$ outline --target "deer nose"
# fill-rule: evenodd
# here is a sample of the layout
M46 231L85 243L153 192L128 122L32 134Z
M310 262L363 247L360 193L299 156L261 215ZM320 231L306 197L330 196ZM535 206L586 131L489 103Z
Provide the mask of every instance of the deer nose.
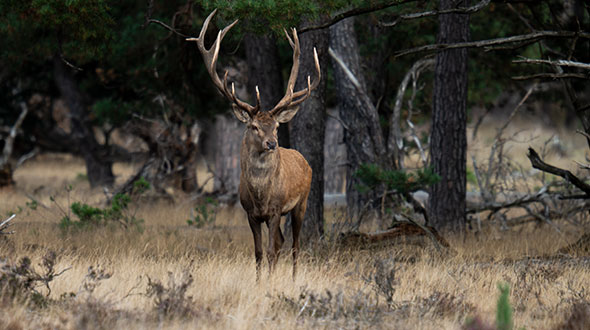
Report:
M273 150L276 149L277 143L273 141L268 141L267 140L266 145L269 150Z

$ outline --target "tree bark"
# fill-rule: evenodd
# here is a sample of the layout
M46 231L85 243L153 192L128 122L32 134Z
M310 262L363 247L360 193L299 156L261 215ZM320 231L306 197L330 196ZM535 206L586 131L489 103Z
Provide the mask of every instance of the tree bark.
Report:
M214 191L230 196L237 199L240 176L240 168L239 159L241 143L243 136L244 129L243 124L236 119L233 115L227 114L216 116L214 128L212 135L215 151L214 150L215 172Z
M464 229L466 220L465 209L466 175L466 149L467 145L466 132L467 71L468 55L466 49L454 49L439 52L436 57L432 122L432 132L430 148L433 170L440 176L441 180L432 186L429 198L429 211L432 225L439 230L447 230L460 234ZM467 42L469 38L469 14L445 14L439 16L439 22L438 43L446 43ZM451 9L455 6L468 6L467 0L458 3L453 0L440 0L439 10Z
M302 237L309 242L314 241L322 237L324 233L324 150L325 128L325 97L327 81L327 62L328 58L329 30L310 31L301 37L300 42L301 55L300 60L300 67L295 90L299 90L307 87L307 77L315 77L315 67L313 53L314 46L316 48L322 72L322 79L319 86L314 90L306 101L302 103L296 116L290 123L290 131L291 145L305 157L312 169L313 173L310 193L308 199L307 209L302 229Z
M261 104L262 110L267 111L271 109L278 103L285 93L283 89L283 81L279 55L275 36L270 34L260 36L249 33L244 36L244 43L248 68L247 90L251 100L255 100L255 89L258 85L261 97ZM279 129L279 145L283 147L288 147L290 146L288 125L281 125Z
M111 186L114 182L114 177L112 171L112 161L107 159L107 151L97 142L88 116L87 105L85 104L83 95L79 88L79 85L70 69L63 62L57 54L53 59L54 67L54 79L56 84L70 111L71 123L71 131L70 138L74 149L82 156L85 161L88 179L91 187L105 186Z
M383 134L379 122L378 113L367 94L365 80L362 74L358 46L354 29L354 18L348 18L330 27L330 47L339 57L358 82L357 88L340 63L333 61L335 84L337 93L341 119L345 129L345 141L347 148L348 169L347 174L347 210L349 218L357 218L365 205L370 208L377 206L367 202L374 200L383 192L377 189L373 191L361 194L355 187L361 182L354 175L362 163L376 164L386 169L390 169L392 164L388 161Z

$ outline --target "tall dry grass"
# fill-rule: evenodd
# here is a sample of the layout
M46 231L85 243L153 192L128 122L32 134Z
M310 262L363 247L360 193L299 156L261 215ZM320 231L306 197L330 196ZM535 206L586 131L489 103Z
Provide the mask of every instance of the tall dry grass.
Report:
M154 201L139 202L137 217L144 219L144 230L124 229L116 225L71 232L63 232L57 225L70 202L80 201L101 206L103 192L90 190L80 174L84 172L83 164L77 159L60 156L30 163L16 172L17 187L0 191L0 214L19 212L12 228L16 233L0 239L0 256L8 263L16 264L25 256L31 258L33 267L42 273L42 267L38 265L47 251L54 251L58 257L55 270L69 269L50 282L51 293L44 287L35 288L45 297L43 307L17 299L0 299L0 328L22 329L37 328L66 329L224 328L239 329L345 328L458 329L474 318L486 324L494 324L499 283L508 283L511 288L510 299L514 312L514 326L530 329L552 329L562 327L576 308L589 305L590 259L581 255L560 255L555 252L580 236L572 231L562 234L543 226L523 227L520 232L501 232L490 226L479 237L450 238L454 253L440 256L434 248L400 244L368 248L343 246L334 240L307 247L301 255L298 278L291 279L291 261L285 249L273 276L264 273L260 282L256 282L251 234L241 207L226 207L219 211L215 224L198 229L185 224L194 203L188 198L178 197L176 204ZM133 171L132 167L120 164L114 168L120 180ZM30 208L30 197L39 200L36 210ZM70 185L73 189L69 192L63 188ZM590 322L589 318L574 322Z

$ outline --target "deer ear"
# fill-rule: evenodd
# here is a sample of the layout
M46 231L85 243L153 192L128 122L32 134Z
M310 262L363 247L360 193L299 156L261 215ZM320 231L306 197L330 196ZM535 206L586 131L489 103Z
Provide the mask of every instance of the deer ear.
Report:
M299 106L295 106L297 107L288 108L280 112L276 115L276 121L280 123L284 123L288 122L295 116L299 109Z
M233 104L232 105L233 113L237 119L244 123L248 123L252 121L252 119L250 113L238 107L237 105Z

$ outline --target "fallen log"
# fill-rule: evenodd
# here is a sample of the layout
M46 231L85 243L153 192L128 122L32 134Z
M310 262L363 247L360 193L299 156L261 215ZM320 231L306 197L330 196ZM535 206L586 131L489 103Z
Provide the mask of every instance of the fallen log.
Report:
M343 233L339 236L338 240L340 244L353 246L358 245L362 246L378 244L378 243L389 244L393 244L400 243L400 239L418 239L417 241L431 240L436 248L441 252L445 249L449 249L451 247L448 243L433 227L422 225L412 221L401 221L395 223L393 226L386 230L372 233L364 233L356 231Z

